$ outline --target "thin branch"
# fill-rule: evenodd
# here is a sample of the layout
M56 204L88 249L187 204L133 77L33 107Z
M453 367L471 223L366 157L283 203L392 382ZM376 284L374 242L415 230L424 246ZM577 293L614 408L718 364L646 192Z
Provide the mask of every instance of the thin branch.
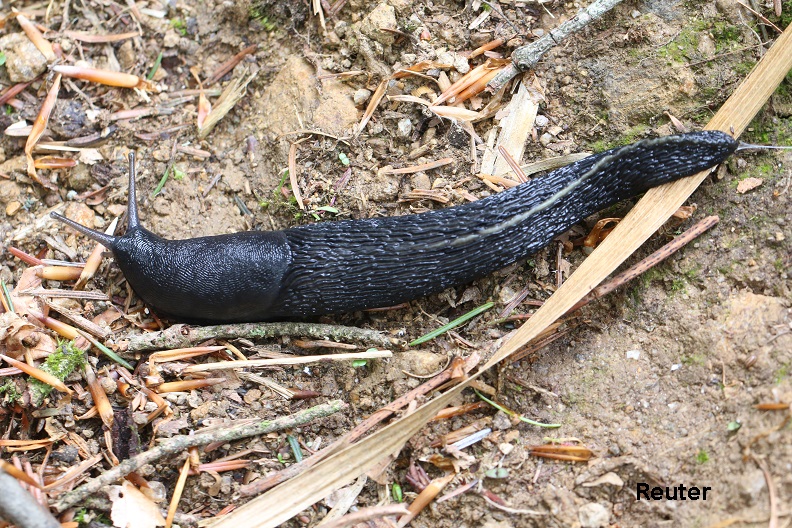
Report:
M494 77L487 86L487 92L496 93L515 76L524 71L533 67L546 52L574 33L580 30L609 11L623 0L597 0L582 10L574 17L532 43L516 49L512 54L512 63Z
M19 528L60 528L60 523L51 515L49 511L36 501L33 496L22 487L17 479L0 469L0 488L2 492L0 496L0 518L7 520L14 524Z
M334 400L302 411L292 415L269 420L249 422L225 429L189 435L176 436L165 441L159 445L121 463L76 489L62 495L53 506L54 510L59 513L72 506L83 499L109 485L141 467L167 456L179 454L191 447L201 446L216 442L227 442L290 428L298 427L313 420L331 415L347 407L341 400Z
M342 341L349 341L387 348L402 345L401 341L389 337L378 331L334 325L290 322L279 322L277 323L251 323L208 326L192 326L181 324L174 325L163 331L149 333L130 337L128 347L128 352L187 348L211 339L234 339L238 338L255 339L289 336L297 336L318 339L332 339Z

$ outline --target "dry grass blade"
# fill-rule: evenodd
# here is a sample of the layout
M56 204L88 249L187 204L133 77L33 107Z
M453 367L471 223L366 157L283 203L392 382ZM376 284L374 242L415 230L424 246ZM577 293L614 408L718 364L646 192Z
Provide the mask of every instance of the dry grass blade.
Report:
M190 464L189 456L185 461L180 472L169 507L165 524L165 528L171 528L181 496L184 490L186 480L189 474Z
M587 461L593 457L594 453L588 448L584 446L577 446L550 444L535 446L530 447L529 451L531 455L544 458L564 461L583 462Z
M305 210L305 206L299 188L297 176L298 176L297 170L297 163L296 159L298 146L297 143L292 143L289 150L288 163L289 176L292 192L298 205L301 210Z
M399 504L390 504L392 505L377 506L361 509L346 515L330 523L322 523L320 528L344 528L361 525L368 525L362 523L383 517L405 514L408 512L406 506Z
M339 451L298 476L248 503L214 523L211 528L253 528L276 527L339 487L347 484L388 456L401 449L405 442L441 409L450 404L470 382L487 369L481 369L477 374L438 397L358 443ZM540 334L615 269L670 216L705 177L705 173L648 192L619 226L619 237L611 236L595 251L544 305L495 355L485 368L493 366ZM776 42L712 120L708 128L743 130L792 67L792 26Z
M149 82L135 75L119 72L86 67L66 65L57 65L52 67L52 70L65 76L116 87L129 88L138 88L147 89L149 86Z
M460 92L487 74L487 69L485 64L483 64L470 71L465 75L454 83L439 96L433 103L433 105L439 105L450 99L454 98Z
M444 488L455 478L456 474L452 473L451 474L432 480L416 498L410 505L408 509L409 513L399 519L397 526L402 528L408 524L435 499Z
M35 165L32 155L33 150L45 131L52 111L54 109L61 83L61 75L57 74L51 87L34 122L25 146L25 153L27 160L27 171L29 176L35 181L46 187L55 190L56 186L46 180L40 180L36 172Z
M83 368L83 376L86 381L95 406L102 421L106 427L111 428L114 420L113 410L106 393L100 384L90 364L86 363Z
M256 77L256 73L245 74L229 83L222 93L209 114L206 117L203 128L199 129L199 139L205 139L214 127L242 98L245 95L248 84Z
M80 276L82 272L82 268L62 266L44 266L36 270L36 275L42 279L58 281L66 281L77 280Z
M73 40L89 43L113 43L141 36L141 33L137 31L117 34L105 35L98 35L80 31L66 30L64 35Z
M501 38L498 38L484 44L470 53L469 59L473 58L498 47L505 43L505 39Z
M383 79L378 86L372 96L360 122L356 128L355 136L359 135L364 129L385 94L388 85L389 79Z
M453 163L454 159L449 157L450 158L442 158L438 160L404 168L396 169L385 167L378 171L378 175L382 175L391 174L396 175L411 174L436 168Z
M45 156L35 160L35 168L47 170L65 168L70 168L75 167L78 163L77 159L70 158L51 156Z
M56 55L51 44L43 35L35 25L25 16L19 13L16 18L20 26L28 37L42 54L48 62L52 62L56 60Z
M256 51L257 47L257 43L242 50L220 66L205 83L205 86L208 87L217 82L228 73L246 56Z
M155 387L157 393L180 392L188 392L192 390L203 388L228 381L224 378L204 378L206 379L185 380L174 382L169 382L163 383Z
M452 119L457 119L463 121L474 121L480 118L481 116L480 112L473 111L462 107L442 106L430 106L431 111L441 117Z
M156 352L152 353L149 357L149 363L155 363L180 360L206 354L220 351L225 349L225 346L207 346L205 347L196 347L176 349Z
M12 366L17 368L32 377L42 382L51 386L57 390L68 394L72 394L72 391L59 379L53 375L40 369L2 354L0 354L0 359L4 360Z
M41 485L24 472L12 464L0 459L0 469L4 470L10 475L19 480L29 485L34 487L41 488Z
M463 90L453 99L453 104L459 104L479 94L485 90L489 81L493 79L498 74L502 68L489 70L479 79L478 79Z
M376 351L357 353L347 353L323 355L305 356L298 356L287 358L235 361L227 361L191 366L185 368L182 372L186 374L196 372L231 369L236 368L249 368L271 366L294 365L306 364L319 362L342 361L365 359L369 359L388 358L392 357L392 352L376 350Z

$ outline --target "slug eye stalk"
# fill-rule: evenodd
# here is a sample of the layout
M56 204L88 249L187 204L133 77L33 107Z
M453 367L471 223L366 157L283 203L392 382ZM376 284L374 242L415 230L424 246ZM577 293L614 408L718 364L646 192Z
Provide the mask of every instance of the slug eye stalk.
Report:
M135 154L131 150L128 156L129 166L128 200L127 211L127 232L140 227L136 195L136 173ZM69 226L93 240L100 243L110 250L116 249L119 237L107 234L84 226L56 212L52 212L49 216Z

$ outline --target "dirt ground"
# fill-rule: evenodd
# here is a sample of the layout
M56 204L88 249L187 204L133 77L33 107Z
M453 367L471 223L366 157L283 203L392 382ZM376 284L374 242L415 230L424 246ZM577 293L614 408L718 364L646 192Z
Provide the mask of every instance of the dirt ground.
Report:
M454 64L443 71L454 81L483 58L466 60L466 53L498 37L505 42L493 52L505 57L577 12L578 3L552 2L426 2L349 0L322 27L303 2L181 1L137 4L139 19L117 2L72 2L70 17L63 25L63 6L55 3L45 22L46 4L13 4L37 14L72 61L83 58L95 66L146 75L161 51L162 61L149 94L71 81L64 85L49 130L54 139L64 140L118 127L98 149L101 161L43 173L59 185L51 192L27 178L23 138L0 138L0 200L6 212L0 225L3 243L48 258L67 259L67 248L84 261L93 244L47 218L49 208L66 202L66 215L101 230L125 210L126 154L137 152L142 223L167 239L254 229L278 229L309 222L415 213L460 204L495 192L477 177L468 135L451 121L435 117L413 102L382 102L359 137L351 134L382 77L426 60ZM792 517L792 448L789 412L755 409L756 404L792 402L792 206L792 152L736 154L692 195L693 218L666 226L629 261L633 264L703 216L718 214L720 224L664 263L627 286L583 309L565 335L540 351L484 377L503 405L537 421L563 424L546 431L486 408L429 425L406 446L378 483L370 479L357 499L358 508L384 503L398 483L409 503L418 493L406 477L410 463L422 466L432 479L443 474L427 460L443 450L430 443L463 426L493 431L466 451L468 464L443 493L479 478L481 485L426 509L411 524L418 527L643 526L788 526ZM701 127L747 74L776 34L732 0L689 2L656 0L628 2L548 52L526 79L545 95L521 163L575 152L592 151L676 131L671 116L693 131ZM341 362L269 370L263 374L284 386L318 393L307 400L285 400L261 384L229 374L222 385L167 396L173 415L155 434L163 438L229 419L274 418L336 397L352 404L348 411L289 432L307 447L323 446L448 363L449 358L486 348L518 326L500 313L524 289L529 295L510 315L529 314L555 290L559 261L566 277L586 256L578 247L558 260L556 242L544 251L475 283L412 302L401 309L323 317L321 322L377 329L410 341L492 299L496 307L443 337L360 367ZM243 504L239 486L283 468L293 457L284 433L221 446L202 463L251 448L249 469L190 477L178 511L208 520L230 504ZM211 90L249 73L256 74L242 99L203 141L195 133L196 97L175 102L168 94L198 87L191 70L205 81L224 62L253 43L258 46ZM742 139L752 143L792 145L792 79L789 75ZM38 409L17 409L7 395L0 416L4 438L45 438L43 408L64 409L54 395ZM595 453L588 463L557 462L531 456L528 449L551 439L583 444ZM81 460L106 448L100 419L75 419L53 418L82 441ZM635 500L638 485L711 487L707 500ZM23 118L33 122L47 89L34 82L0 118L3 129ZM108 258L87 289L107 292L121 308L129 296L119 270ZM143 466L140 477L163 485L169 499L184 457ZM143 36L110 44L92 44L69 39L60 28L100 34L135 31L138 21ZM438 95L437 85L423 77L406 77L388 87L388 94ZM307 209L297 207L285 175L291 143L297 140L298 185ZM302 351L287 339L237 345L251 355ZM381 174L383 166L405 167L451 156L452 164L408 175ZM333 502L328 499L307 510L284 526L317 526ZM110 523L107 507L87 502L75 509L94 528ZM27 265L4 252L0 277L13 289ZM113 111L152 106L175 111L131 120L114 120ZM571 238L587 233L599 218L624 216L632 204L624 203L579 224ZM55 445L50 465L65 468L77 462L65 444ZM790 22L792 7L787 1L781 18L760 1L761 12L782 29ZM122 319L114 322L114 344L139 331ZM89 318L106 311L106 302L72 303ZM503 115L474 125L485 142ZM175 173L155 198L151 193L171 162ZM89 396L69 404L76 417L92 407ZM466 104L475 111L484 107L493 96L481 93ZM206 160L174 149L176 144L208 151ZM130 406L117 392L108 389L115 409ZM140 429L142 446L153 440L151 425ZM758 187L738 193L739 183L761 179ZM185 123L191 126L153 139L157 132ZM20 453L38 468L43 453ZM0 38L20 31L9 21ZM10 86L7 68L0 67L0 82ZM464 403L479 401L474 393L465 392Z

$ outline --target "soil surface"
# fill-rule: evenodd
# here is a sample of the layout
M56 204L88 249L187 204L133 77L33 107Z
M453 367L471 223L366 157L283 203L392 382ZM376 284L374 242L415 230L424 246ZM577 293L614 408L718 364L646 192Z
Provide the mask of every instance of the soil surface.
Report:
M166 4L140 2L133 13L123 3L73 2L65 20L62 3L29 5L31 15L62 48L65 60L145 76L163 54L149 91L112 88L65 77L47 135L59 141L115 130L74 168L37 171L58 188L50 191L27 176L23 137L0 138L0 233L4 243L43 258L84 261L95 244L47 217L53 208L97 230L125 212L127 153L138 155L138 188L143 225L163 237L173 239L257 229L278 229L311 222L408 214L462 204L500 190L479 178L480 162L506 114L498 113L473 125L482 142L471 157L470 135L450 119L441 119L414 102L383 100L361 133L356 128L382 78L426 60L442 65L389 83L386 94L435 98L440 75L453 82L486 59L469 52L499 37L504 43L485 56L502 58L573 16L580 5L569 2L427 2L350 0L326 18L325 29L303 2L176 1ZM429 506L411 524L418 527L639 526L764 526L777 516L784 527L792 514L792 435L788 410L761 410L755 405L792 402L792 152L737 153L691 196L692 218L670 222L631 259L633 264L703 216L718 214L721 223L702 237L629 285L585 308L559 329L565 332L550 345L485 377L482 388L507 408L539 422L563 424L557 429L542 430L489 407L427 425L376 480L369 478L352 509L392 502L396 483L409 504L421 488L407 478L410 465L423 467L431 480L444 474L431 463L449 431L491 429L490 433L457 456L460 472L441 494L480 479L470 490ZM518 78L542 97L538 117L525 142L521 163L584 151L597 151L644 138L700 128L747 74L777 33L731 0L702 3L660 0L627 2L548 52L534 70ZM514 316L532 313L587 255L555 241L549 248L484 279L390 310L321 317L320 322L376 329L404 340L414 339L490 300L496 307L435 340L365 364L337 362L266 370L261 375L310 397L288 401L258 380L221 370L221 385L166 395L171 415L139 428L140 446L230 419L272 419L337 397L351 404L347 411L287 432L309 452L341 436L362 419L419 384L455 357L486 349L520 325ZM5 390L0 416L5 439L45 438L59 428L67 433L46 463L56 473L104 452L106 456L84 475L94 477L110 466L104 426L97 416L74 421L93 407L87 391L67 402L53 393L38 407L31 405L25 376L15 375L18 399ZM226 444L200 457L203 463L245 451L250 467L189 477L179 508L181 525L215 516L228 505L243 505L240 487L291 465L294 456L285 432ZM130 335L158 326L108 258L85 289L107 293L112 301L60 301L89 319L121 309L132 315L113 319L108 343L119 350ZM0 70L3 89L30 75L36 79L0 116L1 127L36 117L51 81L15 21L8 21L0 36L7 62ZM203 140L196 131L198 77L204 82L225 62L250 45L257 47L206 91L213 107L227 84L253 74L241 98ZM742 139L752 143L788 145L792 136L792 79L788 77ZM126 411L138 425L153 403L123 398L111 380L119 378L111 361L90 358L116 412ZM231 341L247 355L258 358L335 351L300 348L297 337L264 341ZM138 475L169 500L186 454L142 467ZM587 446L595 456L584 463L540 459L529 448L551 440ZM635 500L640 485L711 488L705 500ZM90 526L109 524L108 501L79 503L74 511ZM335 502L331 496L284 525L316 526ZM587 234L599 218L624 216L633 203L624 203L578 224L564 242ZM28 265L4 252L0 277L13 290ZM70 37L68 31L113 35L138 30L142 36L99 45ZM389 174L381 169L409 167L451 157L451 164L410 174ZM288 181L289 152L295 142L300 208ZM761 2L762 14L784 29L792 12L788 1L780 18ZM114 112L157 107L161 114L121 120ZM13 454L38 469L45 459L41 450ZM469 110L482 110L494 97L484 92L464 103ZM504 309L522 291L527 299L505 314ZM152 193L167 169L171 175L157 195ZM499 105L506 105L517 90L510 85ZM470 390L458 404L480 401ZM69 284L45 281L44 286L72 289ZM20 53L29 62L11 65ZM181 378L164 371L165 382Z

